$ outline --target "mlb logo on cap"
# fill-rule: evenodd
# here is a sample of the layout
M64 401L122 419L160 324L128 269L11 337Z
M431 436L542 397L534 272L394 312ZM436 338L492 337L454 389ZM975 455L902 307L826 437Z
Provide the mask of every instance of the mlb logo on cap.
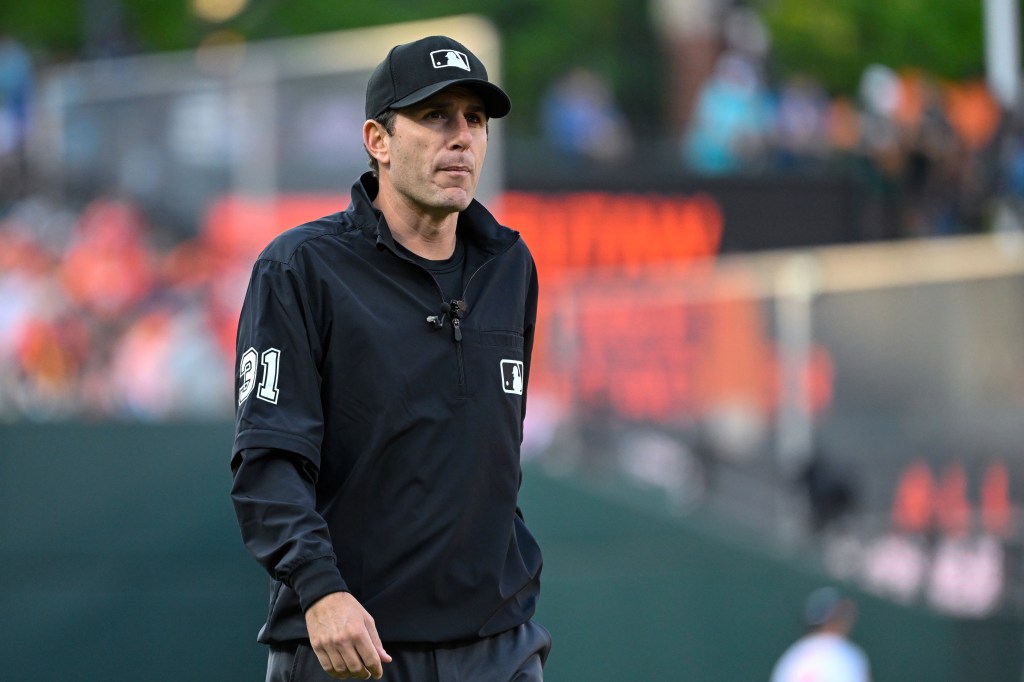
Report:
M430 53L434 68L455 67L460 68L467 71L471 70L467 56L461 52L453 50L438 50Z

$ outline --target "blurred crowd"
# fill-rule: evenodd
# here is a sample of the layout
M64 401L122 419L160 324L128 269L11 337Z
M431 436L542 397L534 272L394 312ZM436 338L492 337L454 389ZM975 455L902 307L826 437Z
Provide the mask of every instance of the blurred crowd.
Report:
M11 38L0 36L0 418L46 419L104 417L159 419L224 416L230 412L235 320L249 266L197 237L187 238L154 222L145 207L117 193L60 200L33 178L25 150L35 78L27 52ZM768 77L763 56L741 50L724 50L695 94L687 124L677 134L676 162L695 174L721 176L764 173L853 173L887 214L874 222L899 227L873 237L925 236L1020 227L1024 204L1024 119L1000 106L982 81L944 82L921 71L896 71L878 64L866 68L856 95L832 97L812 77L796 74L776 82ZM552 153L587 164L618 164L639 157L643 148L606 79L593 69L573 68L551 84L536 115Z
M781 79L769 79L764 62L744 51L724 51L696 92L687 123L678 134L678 160L690 172L704 177L767 174L844 175L863 185L879 212L868 219L880 227L865 238L894 238L978 232L997 226L1020 228L1019 206L1024 198L1024 119L1003 109L982 80L946 82L916 68L899 71L875 63L864 70L857 94L832 96L810 75L796 73ZM638 154L634 137L608 83L594 70L575 69L551 85L544 98L541 121L546 141L560 153L593 164L623 164Z
M764 172L849 172L883 198L886 209L897 213L885 222L896 227L896 232L881 237L906 237L975 232L986 228L992 199L1002 191L1019 191L1019 187L1001 184L1011 168L1022 163L1009 128L1013 123L982 81L944 82L920 70L910 69L899 72L875 63L864 70L857 95L830 97L816 80L800 73L789 76L770 88L757 64L737 54L724 54L700 91L693 115L683 140L683 159L693 171L708 174Z
M197 240L162 245L139 207L120 198L98 197L76 212L37 197L16 203L0 223L0 418L21 418L39 421L68 418L126 418L137 419L216 418L230 414L235 322L246 280Z

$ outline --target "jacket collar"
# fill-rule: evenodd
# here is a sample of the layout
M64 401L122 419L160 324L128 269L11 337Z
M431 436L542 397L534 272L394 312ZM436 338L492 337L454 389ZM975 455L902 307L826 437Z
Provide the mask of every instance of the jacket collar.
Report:
M495 255L511 247L519 238L519 233L501 225L484 206L474 199L468 208L459 214L457 230L460 236L489 255ZM378 181L371 172L365 172L353 186L351 194L352 198L351 210L361 231L370 238L375 239L377 245L396 251L394 239L383 215L372 203L379 190Z

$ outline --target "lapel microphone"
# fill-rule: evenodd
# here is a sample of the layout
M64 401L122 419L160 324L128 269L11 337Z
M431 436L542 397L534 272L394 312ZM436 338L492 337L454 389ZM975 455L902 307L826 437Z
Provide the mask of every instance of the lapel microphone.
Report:
M445 317L450 314L453 319L460 319L468 310L464 301L458 300L453 300L450 302L442 302L440 308L441 314L428 316L425 320L437 330L443 327Z

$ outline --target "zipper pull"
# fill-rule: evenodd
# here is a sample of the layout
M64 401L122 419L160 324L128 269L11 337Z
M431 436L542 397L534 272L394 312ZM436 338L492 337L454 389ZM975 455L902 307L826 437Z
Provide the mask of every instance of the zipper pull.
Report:
M453 317L452 321L454 334L454 339L458 342L462 340L461 322L458 317Z

